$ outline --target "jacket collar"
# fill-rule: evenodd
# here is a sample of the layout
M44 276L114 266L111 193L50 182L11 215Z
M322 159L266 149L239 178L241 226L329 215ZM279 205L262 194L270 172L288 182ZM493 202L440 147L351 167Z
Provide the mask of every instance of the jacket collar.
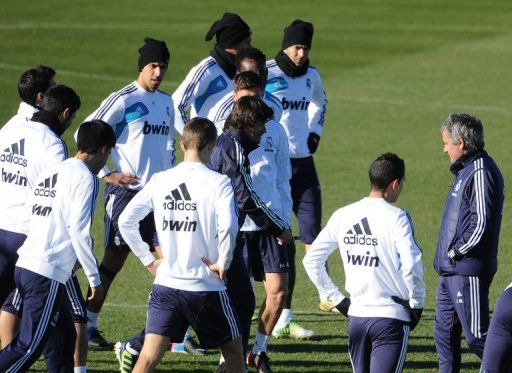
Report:
M475 160L482 157L487 156L487 152L485 150L481 149L470 153L468 153L462 156L450 166L450 171L455 175L457 175L459 171L460 171L470 164Z
M259 144L254 142L248 138L248 137L242 130L236 129L228 129L230 130L225 131L225 133L233 138L241 144L245 155L249 154L249 153L258 148Z
M41 123L47 126L51 131L55 133L56 136L60 138L63 134L64 130L57 115L52 112L41 109L41 110L35 113L34 114L31 120L32 121Z

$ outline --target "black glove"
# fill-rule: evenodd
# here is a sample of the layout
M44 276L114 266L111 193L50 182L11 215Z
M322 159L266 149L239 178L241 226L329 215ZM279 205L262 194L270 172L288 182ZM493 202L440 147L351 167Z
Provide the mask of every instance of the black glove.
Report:
M310 132L307 141L307 143L310 154L313 155L316 151L318 147L320 139L320 136L317 134L313 132Z
M411 308L409 303L408 301L395 296L391 296L392 300L401 305L408 311L411 319L410 324L410 330L412 331L415 329L421 318L422 312L423 312L423 308L417 308L419 309Z
M341 314L345 316L346 317L348 317L348 311L351 303L350 298L346 297L337 305L335 306Z

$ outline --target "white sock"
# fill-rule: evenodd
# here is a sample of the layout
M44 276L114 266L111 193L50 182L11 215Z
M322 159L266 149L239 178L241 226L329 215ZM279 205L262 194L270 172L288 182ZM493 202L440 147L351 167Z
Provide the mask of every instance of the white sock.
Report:
M254 288L255 281L253 276L251 276L250 279L251 286Z
M223 355L221 353L220 358L219 365L225 362L225 359Z
M285 326L291 321L293 317L293 313L291 309L283 309L277 323L275 328L280 328Z
M88 372L86 370L86 366L77 366L79 367L74 367L74 373L84 373Z
M254 345L252 349L252 353L258 355L259 355L263 352L266 352L267 348L268 341L271 337L269 335L265 335L257 331L256 336L256 340Z
M98 326L99 314L94 312L88 311L87 312L87 327L88 329L92 328L94 329L98 329Z

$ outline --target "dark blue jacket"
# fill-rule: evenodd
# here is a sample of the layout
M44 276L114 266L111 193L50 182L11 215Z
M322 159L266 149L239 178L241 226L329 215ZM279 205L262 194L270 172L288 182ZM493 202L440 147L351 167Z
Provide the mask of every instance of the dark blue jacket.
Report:
M248 154L257 148L258 144L251 141L246 137L242 131L236 130L229 130L224 132L218 137L208 164L209 168L222 174L226 175L231 179L235 193L235 198L239 213L239 225L242 225L247 215L262 229L270 233L275 236L279 236L285 229L285 224L279 216L265 205L253 189L250 174L250 164L248 158Z
M491 157L483 149L476 152L462 157L451 165L450 169L455 177L449 190L442 218L441 226L434 261L434 267L437 273L442 276L456 275L494 275L497 270L497 261L498 245L504 198L504 182L500 171ZM453 259L447 254L451 251Z

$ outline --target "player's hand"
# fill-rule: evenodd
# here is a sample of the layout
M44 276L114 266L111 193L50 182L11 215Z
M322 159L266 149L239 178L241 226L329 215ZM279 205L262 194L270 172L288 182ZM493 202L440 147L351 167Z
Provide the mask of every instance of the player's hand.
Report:
M339 304L335 306L341 314L345 316L346 317L348 317L348 311L351 304L351 302L350 298L346 297L339 303Z
M157 259L151 263L147 266L146 267L153 277L156 277L156 274L158 266L161 264L162 259Z
M101 301L104 297L104 290L102 285L101 284L95 287L90 287L90 293L87 299L88 301L92 302L96 302Z
M308 137L307 142L308 149L311 155L313 155L316 151L318 147L320 139L320 136L317 134L313 132L310 132Z
M126 185L137 185L139 182L134 174L128 173L115 172L111 172L103 177L106 183L109 183L122 188Z
M224 280L225 282L227 270L221 268L215 263L210 262L207 258L203 257L201 258L204 264L212 271L217 274L217 275L223 282Z
M397 303L403 306L409 313L411 319L410 324L410 330L412 331L415 329L421 318L423 310L423 308L411 308L411 307L408 301L398 297L394 296L391 296L392 300Z
M285 246L290 245L293 241L293 236L290 230L289 229L285 229L281 234L281 235L277 237L277 240L280 245Z

